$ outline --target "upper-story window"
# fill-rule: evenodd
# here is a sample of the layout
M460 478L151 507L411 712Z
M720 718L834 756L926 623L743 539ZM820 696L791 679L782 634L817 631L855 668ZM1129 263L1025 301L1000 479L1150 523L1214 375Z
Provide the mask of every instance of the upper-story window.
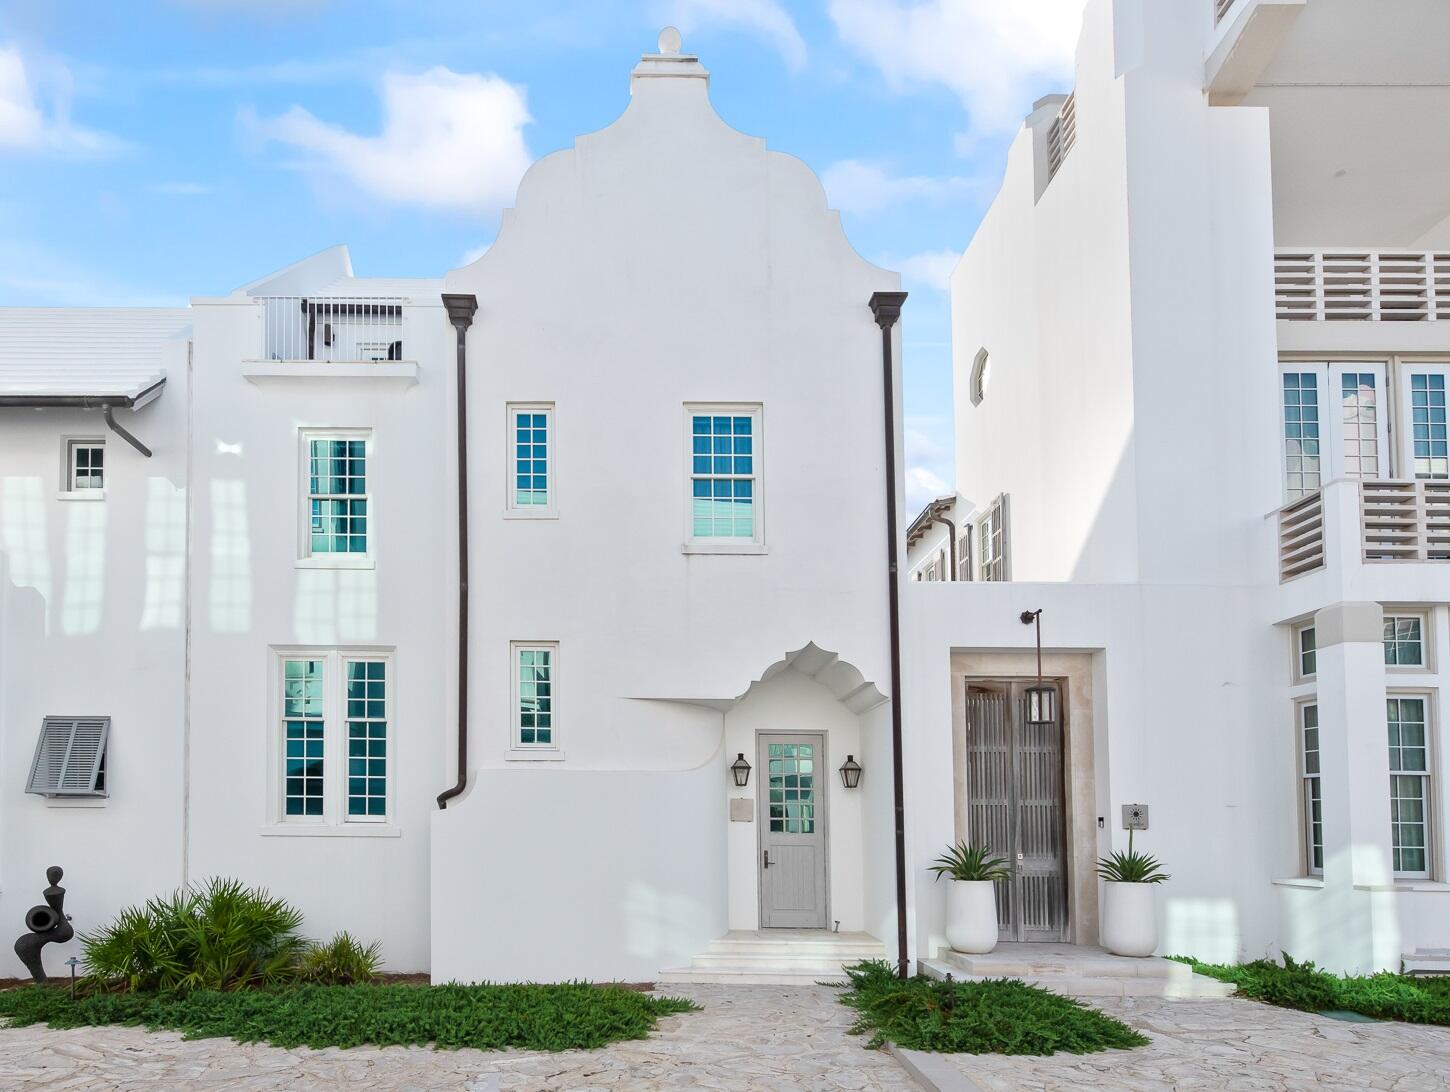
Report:
M970 524L965 524L959 531L957 537L957 579L963 581L969 581L973 579L972 553L972 529Z
M1387 699L1392 849L1394 875L1413 878L1428 876L1430 855L1430 776L1428 760L1427 700L1422 696L1392 696Z
M1383 640L1386 666L1421 667L1426 666L1425 649L1425 616L1416 614L1396 615L1387 614L1384 619Z
M1281 376L1285 490L1289 501L1310 493L1336 478L1374 479L1389 476L1388 409L1385 365L1377 362L1332 363L1285 363Z
M1317 673L1317 658L1316 631L1313 623L1295 629L1295 675L1298 680L1312 679Z
M277 816L283 822L326 824L387 822L390 812L391 791L389 750L391 662L387 655L333 650L311 650L279 653L280 770Z
M558 642L514 642L511 646L513 681L513 746L522 749L558 749L557 720L557 692Z
M1005 581L1010 579L1008 516L1008 497L1004 494L997 497L978 521L977 529L979 578L984 581Z
M511 403L508 407L509 450L508 514L519 516L543 516L555 514L554 465L554 413L552 403Z
M105 488L105 445L103 439L68 439L66 458L66 490L72 492L99 492Z
M760 506L761 456L761 410L760 406L687 406L690 446L690 483L688 540L696 544L757 544L763 541Z
M1447 437L1446 373L1442 370L1412 370L1409 375L1409 384L1411 439L1414 477L1418 479L1450 479L1450 441Z
M306 508L306 557L365 557L371 554L372 534L368 477L369 436L366 432L329 430L304 433Z

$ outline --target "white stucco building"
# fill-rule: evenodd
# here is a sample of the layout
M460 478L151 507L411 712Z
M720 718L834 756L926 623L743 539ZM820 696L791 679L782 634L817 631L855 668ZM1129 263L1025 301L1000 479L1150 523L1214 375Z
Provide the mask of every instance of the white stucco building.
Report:
M216 874L266 886L304 909L309 934L380 937L389 967L461 979L654 979L664 971L747 975L762 954L748 945L711 949L732 931L813 929L834 955L881 954L896 932L883 351L895 345L900 279L857 256L810 168L725 125L709 104L707 70L669 34L634 68L620 119L533 165L485 256L434 281L356 278L341 246L178 312L0 312L0 825L0 921L20 922L52 863L62 864L77 929L95 928L124 904ZM793 974L816 978L831 962L809 943L794 952ZM466 645L459 625L460 560L467 561ZM100 407L148 449L149 457L107 426ZM849 758L864 774L851 789L839 771Z
M1446 384L1450 361L1450 148L1439 138L1450 101L1449 8L1432 0L1092 0L1085 13L1073 95L1042 98L1011 147L1001 190L951 280L959 511L978 542L986 511L1001 503L1008 581L908 582L906 703L911 831L917 867L954 834L1006 832L1019 839L1021 896L1008 915L1016 934L1090 942L1096 938L1098 889L1092 858L1125 844L1121 806L1147 804L1151 821L1136 846L1162 857L1173 878L1160 892L1161 950L1225 959L1288 953L1342 969L1394 968L1420 950L1450 947L1450 814L1442 803L1450 768L1443 724L1450 643ZM1063 692L1063 719L1045 745L1063 755L1045 761L1014 743L1020 782L990 783L987 754L1033 666L1021 611L1040 609L1046 672ZM940 929L940 905L921 897L914 910L923 949Z

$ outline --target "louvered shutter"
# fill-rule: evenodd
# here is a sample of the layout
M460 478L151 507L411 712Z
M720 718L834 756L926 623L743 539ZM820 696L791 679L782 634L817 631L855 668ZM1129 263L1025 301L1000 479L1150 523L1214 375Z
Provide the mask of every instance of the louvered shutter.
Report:
M43 722L30 774L26 792L50 796L79 795L105 795L101 777L110 724L110 717L46 717Z
M969 522L961 528L957 538L957 567L958 579L962 581L969 581L973 579L972 560L972 529Z

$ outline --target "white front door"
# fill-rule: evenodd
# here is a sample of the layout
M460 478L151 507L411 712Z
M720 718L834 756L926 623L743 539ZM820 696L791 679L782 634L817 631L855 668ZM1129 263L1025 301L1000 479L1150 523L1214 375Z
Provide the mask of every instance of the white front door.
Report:
M827 924L827 877L826 797L824 737L817 734L763 734L758 737L758 769L763 772L759 791L761 923L762 928L825 928Z

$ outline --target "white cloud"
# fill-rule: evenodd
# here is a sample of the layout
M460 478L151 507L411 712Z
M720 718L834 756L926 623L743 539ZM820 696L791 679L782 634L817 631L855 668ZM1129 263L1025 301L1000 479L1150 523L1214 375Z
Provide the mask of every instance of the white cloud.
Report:
M974 186L970 179L959 177L936 178L927 176L897 176L880 164L847 158L832 164L823 171L821 178L832 206L845 212L864 213L877 212L892 206L913 201L938 202L968 193Z
M214 187L205 184L186 181L170 181L160 183L153 187L156 193L171 196L199 196L214 193Z
M49 60L28 65L17 47L0 47L0 147L30 152L82 157L98 157L114 154L127 148L127 143L108 134L74 125L69 116L73 83L69 69L59 61Z
M674 0L668 9L672 20L685 34L701 26L715 25L739 28L762 37L778 51L792 70L805 66L807 52L805 43L794 21L777 0Z
M322 121L298 105L274 119L258 119L246 110L240 120L264 140L291 146L302 153L304 169L346 179L367 194L389 202L481 212L497 210L512 201L518 182L532 159L521 130L530 121L523 88L494 75L460 74L440 66L418 75L389 72L383 76L380 90L382 123L381 133L368 137Z
M961 257L961 252L946 249L936 251L925 252L894 260L883 260L877 263L885 267L898 270L906 280L945 293L949 287L951 275Z
M968 115L969 134L1012 132L1043 92L1063 89L1070 78L1085 0L830 0L829 11L842 39L878 68L894 90L905 91L932 85L943 85L957 95Z
M919 465L909 465L905 472L905 500L908 519L912 518L934 499L949 494L953 491L951 486L929 468Z

